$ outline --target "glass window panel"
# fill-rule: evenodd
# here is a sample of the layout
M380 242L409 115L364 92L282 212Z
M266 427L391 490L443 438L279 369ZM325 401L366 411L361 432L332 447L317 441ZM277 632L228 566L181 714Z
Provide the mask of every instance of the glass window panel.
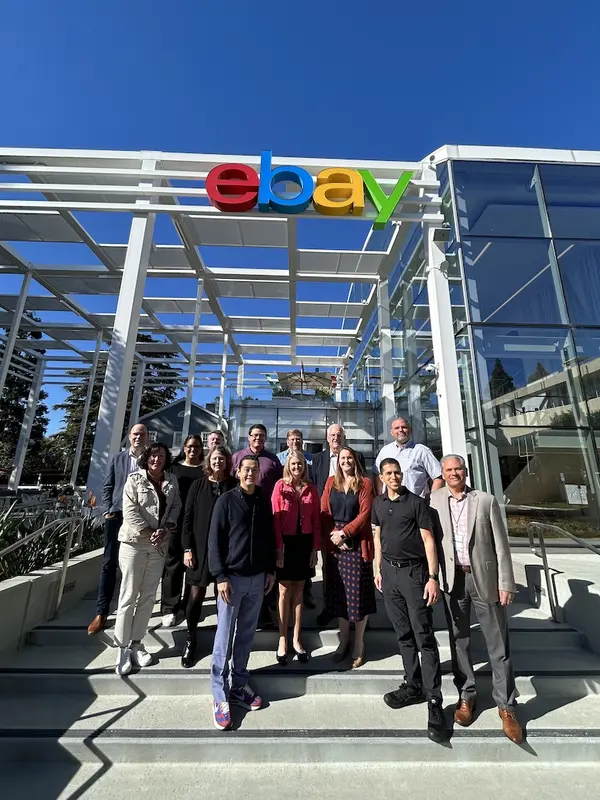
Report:
M577 238L600 239L600 167L555 164L553 165L540 165L539 169L553 237L560 238Z
M578 535L598 535L598 518L592 474L594 468L589 456L591 435L589 431L543 428L528 430L520 427L486 430L486 439L491 442L490 457L496 461L491 467L495 483L493 490L497 497L504 498L509 532L513 536L526 536L530 521L545 522L565 528Z
M575 325L600 325L600 241L556 240L555 244L560 271L569 314L570 322Z
M576 352L584 395L587 400L588 416L590 426L596 431L600 431L600 329L574 329L574 334Z
M474 237L463 240L462 248L464 269L472 321L486 323L561 323L550 259L550 244L548 240L523 239L490 239Z
M533 430L538 427L564 428L587 424L587 408L583 401L579 371L573 359L574 355L569 330L565 328L537 328L486 327L472 329L482 399L482 406L486 424L517 426Z
M544 237L544 232L540 210L533 180L535 165L527 164L452 161L454 177L458 223L461 236L469 234L474 235L502 237Z

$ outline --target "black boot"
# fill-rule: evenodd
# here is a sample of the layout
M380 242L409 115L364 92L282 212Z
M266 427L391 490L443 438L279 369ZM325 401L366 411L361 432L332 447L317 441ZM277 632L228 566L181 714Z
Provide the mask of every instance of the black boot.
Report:
M193 667L195 662L196 640L196 636L188 632L181 659L181 667L188 669Z

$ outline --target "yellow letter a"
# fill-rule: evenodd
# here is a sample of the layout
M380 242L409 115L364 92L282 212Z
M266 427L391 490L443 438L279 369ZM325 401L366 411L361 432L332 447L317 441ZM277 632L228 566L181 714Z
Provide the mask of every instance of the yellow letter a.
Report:
M322 171L318 174L313 197L313 203L316 210L322 214L342 216L347 214L362 215L364 208L364 185L361 177L356 170L343 168L330 168Z

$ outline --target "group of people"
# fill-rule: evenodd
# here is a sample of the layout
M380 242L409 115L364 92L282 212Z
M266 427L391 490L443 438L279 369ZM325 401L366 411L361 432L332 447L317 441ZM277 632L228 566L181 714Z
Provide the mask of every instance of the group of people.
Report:
M401 417L392 422L393 441L382 448L373 465L373 480L367 476L363 455L346 445L344 429L336 424L327 429L327 447L312 456L304 451L301 431L289 430L286 451L277 455L266 449L267 430L261 423L249 427L247 447L231 455L218 431L209 435L206 459L201 436L188 436L181 455L173 465L168 447L150 442L144 425L134 425L129 434L130 448L113 457L104 486L105 548L96 614L87 631L93 636L105 627L119 564L122 576L115 626L118 675L153 662L143 643L161 577L163 626L175 625L180 611L186 614L187 634L181 665L188 668L195 664L196 633L208 585L216 584L217 622L211 665L214 725L224 731L232 726L230 702L252 711L261 708L262 698L250 687L248 663L256 628L269 623L271 606L276 606L279 634L276 661L284 667L291 657L305 663L311 656L302 643L303 606L314 604L310 587L320 551L323 559L324 607L317 619L322 625L337 617L340 642L331 659L359 668L366 660L365 635L369 615L376 613L376 590L382 593L404 665L404 682L382 699L392 709L426 701L428 708L428 736L442 744L450 736L442 706L440 657L433 627L433 605L443 599L450 636L452 668L459 696L453 720L464 727L472 723L475 707L475 677L470 653L471 609L475 610L488 651L492 672L493 694L506 736L520 744L523 734L515 713L516 693L509 645L506 606L513 601L516 590L506 528L495 497L468 486L465 458L450 453L438 461L427 446L411 442L411 423ZM291 647L287 636L292 621Z

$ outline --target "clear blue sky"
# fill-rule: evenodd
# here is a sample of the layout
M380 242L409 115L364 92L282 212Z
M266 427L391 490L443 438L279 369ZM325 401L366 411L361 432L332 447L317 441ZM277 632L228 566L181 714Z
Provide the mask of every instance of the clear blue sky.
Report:
M492 4L471 0L406 4L398 2L267 2L263 0L106 0L96 3L67 0L28 0L3 5L0 56L2 88L1 146L69 147L253 154L267 147L280 155L378 159L418 159L445 143L514 145L600 149L599 48L600 11L597 4L508 0Z

